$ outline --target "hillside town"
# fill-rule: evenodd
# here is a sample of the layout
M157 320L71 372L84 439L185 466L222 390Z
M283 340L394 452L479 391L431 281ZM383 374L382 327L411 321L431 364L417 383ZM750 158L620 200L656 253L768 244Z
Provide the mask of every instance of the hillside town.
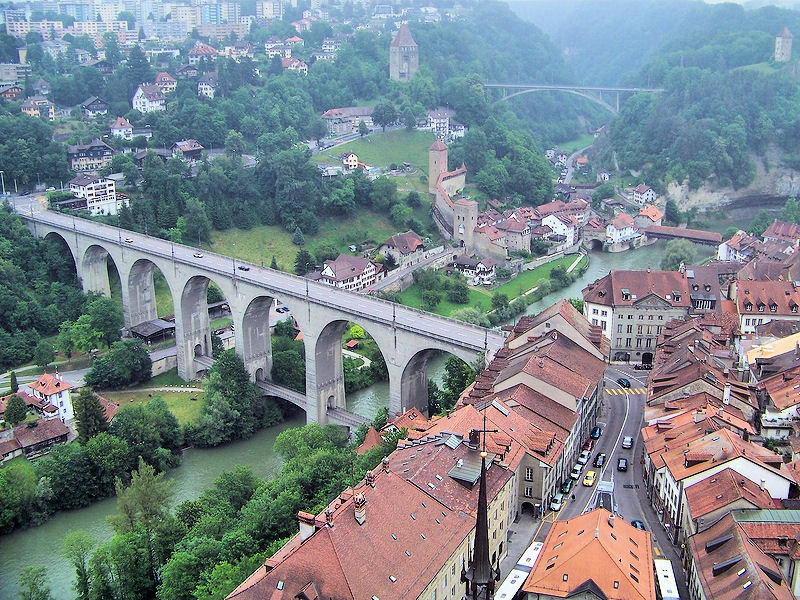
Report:
M10 288L26 288L29 297L3 290L0 396L0 536L117 494L119 512L97 540L84 531L53 542L77 577L64 599L780 600L800 597L800 205L792 193L749 223L702 211L676 191L675 170L621 167L614 144L627 101L655 103L666 87L600 88L591 99L614 114L582 119L577 139L542 145L519 117L499 79L453 70L446 79L432 73L453 57L436 47L439 26L467 30L475 10L501 10L468 3L14 1L3 6L0 123L14 145L0 161L3 204L0 252ZM174 503L164 474L201 447L209 462L218 445L229 448L274 429L250 452L257 472L224 458L218 479L209 476ZM0 595L62 600L46 588L74 577L63 565L22 565ZM794 68L789 27L762 34L769 70ZM369 389L378 410L352 402L357 392ZM648 248L661 262L634 262ZM593 260L613 267L589 272Z

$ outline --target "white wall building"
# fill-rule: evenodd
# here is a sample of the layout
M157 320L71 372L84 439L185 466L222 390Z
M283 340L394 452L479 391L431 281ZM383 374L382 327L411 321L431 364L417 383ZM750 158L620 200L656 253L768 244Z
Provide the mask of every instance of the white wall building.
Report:
M91 215L112 215L117 214L122 202L117 198L114 181L110 179L99 177L94 177L87 175L79 175L69 182L69 188L76 198L81 198L86 200L87 208Z

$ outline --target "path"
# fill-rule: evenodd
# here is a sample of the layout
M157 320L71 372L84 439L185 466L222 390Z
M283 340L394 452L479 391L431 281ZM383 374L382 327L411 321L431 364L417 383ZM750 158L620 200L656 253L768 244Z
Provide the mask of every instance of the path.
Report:
M577 150L570 155L567 161L567 173L564 178L564 183L569 184L572 178L574 170L574 164L576 159L592 146L591 144L583 148Z
M581 252L581 254L580 252L575 260L566 271L567 273L571 273L576 267L580 262L585 255L585 253Z
M365 356L355 353L347 349L343 349L342 353L347 356L354 359L361 359L364 363L356 368L360 369L371 366L372 361Z

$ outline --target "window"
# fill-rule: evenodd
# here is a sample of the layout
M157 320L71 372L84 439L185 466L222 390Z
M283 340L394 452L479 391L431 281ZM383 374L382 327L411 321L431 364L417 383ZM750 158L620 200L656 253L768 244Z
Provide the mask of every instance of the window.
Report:
M593 310L592 308L592 314L596 315L599 312L598 309L594 308Z
M604 320L602 321L601 322L601 326L603 330L606 330L607 324L608 323Z
M626 338L626 342L625 346L629 348L631 347L631 338Z
M618 324L617 329L617 333L622 333L623 327L623 325L622 324Z
M648 320L651 321L653 320L653 315L648 315Z
M598 324L598 320L594 318L592 320L592 325L597 326Z
M627 316L628 320L632 320L633 319L633 315L631 314L630 314Z
M451 575L455 576L455 572L456 568L454 563L451 567Z
M747 318L745 320L745 325L748 326L750 325L750 320L751 319Z
M525 486L524 496L529 498L533 496L532 486L527 486L526 488Z
M631 334L632 332L633 325L629 324L626 328L626 333Z
M652 335L653 333L653 327L652 325L648 325L647 328L647 333L648 335Z
M622 339L621 337L617 337L616 340L616 346L618 347L622 345Z
M637 328L637 334L641 335L643 332L643 325L638 325Z
M658 318L659 321L662 321L663 319L663 315L659 315Z
M777 310L777 305L773 304L771 304L769 308L770 308L770 312L771 312L775 313Z
M601 312L601 316L607 316L607 310L602 310Z
M528 481L533 481L533 475L534 471L532 467L526 467L525 472L525 480Z
M637 338L636 341L636 346L637 348L641 348L641 346L642 338Z
M443 576L442 583L443 590L447 588L447 575L446 572Z
M747 304L746 302L744 306L746 311L752 311L752 304L748 302Z
M640 314L638 317L639 320L643 320L644 319L644 315Z
M793 313L797 313L798 311L798 306L796 305L792 305L791 308L791 312Z
M759 304L758 307L758 311L760 312L764 312L764 306L763 304Z
M646 341L646 346L647 348L651 348L652 347L652 343L653 339L651 338L647 338Z

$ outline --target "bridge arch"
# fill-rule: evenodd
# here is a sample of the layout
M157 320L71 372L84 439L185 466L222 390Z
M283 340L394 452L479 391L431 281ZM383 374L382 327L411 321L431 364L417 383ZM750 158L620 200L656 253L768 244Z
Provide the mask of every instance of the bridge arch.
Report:
M533 89L527 89L515 92L511 94L502 97L497 101L506 101L521 95L536 92L561 92L573 94L587 99L601 106L612 113L616 115L619 111L618 107L612 106L600 98L589 93L578 90L570 89L548 88L535 88Z
M153 261L147 258L139 258L130 266L126 280L123 284L125 291L123 295L123 309L125 316L126 326L130 327L159 317L156 299L156 289L154 274L158 271L166 283L174 308L176 295L172 281L168 278L161 267Z
M76 259L76 252L66 239L58 232L54 231L50 231L42 238L43 242L53 244L63 254L65 250L69 257L69 261L71 262L71 269L72 273L76 279L80 279L80 271L78 263Z
M111 290L108 272L109 261L114 267L120 275L120 270L114 258L104 246L97 244L91 244L84 250L83 255L80 260L81 264L80 271L83 283L84 292L96 292L108 297L111 295Z
M208 289L212 279L204 275L193 275L183 285L179 301L175 305L175 316L178 370L180 376L188 380L193 379L207 370L213 364L208 299ZM227 281L220 282L214 281L215 285L221 290L231 309L233 315L236 308L229 303L235 298L235 293Z
M439 356L446 355L454 356L468 364L477 359L475 354L456 350L432 347L426 347L418 350L409 357L403 366L400 374L398 384L400 395L400 404L398 412L403 413L413 408L417 409L429 416L428 395L428 370L431 360Z

